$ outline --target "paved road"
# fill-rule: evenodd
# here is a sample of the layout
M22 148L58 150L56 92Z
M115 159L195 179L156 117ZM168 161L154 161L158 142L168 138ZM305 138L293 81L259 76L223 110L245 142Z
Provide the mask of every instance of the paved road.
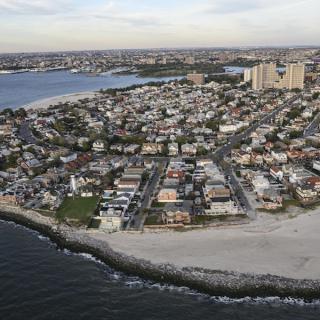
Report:
M22 123L19 130L19 134L20 138L26 142L28 144L36 144L38 140L37 139L33 134L29 126L31 124L27 121Z
M256 215L255 211L251 206L246 196L242 186L241 185L235 175L232 166L228 166L225 171L224 171L226 175L230 176L230 180L229 183L230 183L233 190L240 203L245 209L245 213L252 219L256 219Z
M151 203L151 199L153 195L153 193L157 186L159 182L162 172L162 166L160 166L160 162L159 162L154 172L155 172L151 180L150 179L148 184L147 182L146 189L144 195L144 199L142 202L140 210L139 208L139 213L133 217L132 216L132 221L130 221L131 228L142 230L143 228L143 224L145 220L146 216L144 209L150 208ZM161 162L165 164L167 162L162 159Z
M293 103L301 97L301 95L298 95L288 100L283 104L277 108L272 112L265 116L256 123L240 134L232 136L229 140L228 144L218 149L213 155L214 156L215 156L218 161L222 161L226 156L230 154L233 147L244 139L248 138L252 132L253 132L260 126L268 123L279 113L285 108L292 105Z
M314 134L318 131L319 131L320 116L320 112L319 114L317 114L313 120L309 125L304 131L303 138L310 136Z

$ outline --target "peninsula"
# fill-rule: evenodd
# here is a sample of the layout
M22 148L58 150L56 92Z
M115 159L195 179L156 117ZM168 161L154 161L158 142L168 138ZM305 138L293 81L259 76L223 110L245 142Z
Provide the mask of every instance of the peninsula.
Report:
M230 73L221 75L200 73L196 68L185 79L135 85L127 88L105 89L43 100L16 110L5 109L0 112L0 217L28 226L46 234L60 246L91 254L115 268L145 278L182 285L214 295L226 295L234 297L255 296L288 296L310 299L320 299L320 255L318 251L320 212L318 207L320 200L320 106L319 65L315 63L316 49L298 49L281 56L281 60L265 63L246 61L247 68L236 74ZM197 52L191 60L189 50L183 54L183 62L191 68L200 57ZM267 49L259 51L253 49L250 54L265 61L270 53ZM201 61L206 61L212 52L201 53ZM292 58L293 53L308 62L301 63ZM155 62L148 56L147 63ZM278 64L286 66L279 71Z

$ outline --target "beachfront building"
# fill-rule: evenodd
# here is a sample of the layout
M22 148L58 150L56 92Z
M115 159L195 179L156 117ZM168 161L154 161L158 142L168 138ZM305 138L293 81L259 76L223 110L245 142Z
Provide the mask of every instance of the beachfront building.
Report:
M239 213L238 207L231 198L230 189L226 188L221 181L208 181L203 188L203 192L207 206L205 213L207 215L235 215Z
M100 221L99 229L108 232L118 232L122 230L124 219L123 221L122 210L109 209L106 211L102 211L100 212L100 216L93 219Z
M164 224L190 224L191 222L190 212L177 211L166 211L162 213L162 220Z
M165 188L161 190L160 191L158 195L158 202L175 202L177 199L177 190L172 188Z

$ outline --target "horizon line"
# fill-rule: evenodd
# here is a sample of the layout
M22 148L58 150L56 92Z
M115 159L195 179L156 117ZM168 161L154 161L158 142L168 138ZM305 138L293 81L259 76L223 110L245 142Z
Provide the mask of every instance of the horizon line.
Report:
M291 48L296 49L320 49L320 45L243 45L239 46L191 46L169 47L157 47L135 48L121 48L99 49L69 49L42 51L16 51L0 52L0 55L21 54L41 54L56 53L87 52L122 51L144 51L167 50L201 50L199 49L207 50L214 49L218 50L224 49L233 50L256 49L273 49L277 48L289 49Z

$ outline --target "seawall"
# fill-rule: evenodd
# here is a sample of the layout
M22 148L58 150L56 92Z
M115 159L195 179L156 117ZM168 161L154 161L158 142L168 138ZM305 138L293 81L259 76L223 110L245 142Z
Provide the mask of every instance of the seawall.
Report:
M18 207L0 205L0 219L14 222L37 231L47 236L61 248L66 248L77 253L81 252L90 254L113 268L128 274L138 276L142 278L162 283L168 283L180 286L186 286L197 291L215 296L227 296L232 298L255 297L268 297L273 296L284 297L301 298L309 301L316 299L320 299L320 281L316 280L299 280L270 275L264 275L246 274L198 268L178 268L172 265L164 264L153 264L150 262L116 252L111 248L106 241L99 241L90 236L90 232L84 229L76 229L63 224L57 224L54 219L42 216L38 213L30 210L24 210Z

